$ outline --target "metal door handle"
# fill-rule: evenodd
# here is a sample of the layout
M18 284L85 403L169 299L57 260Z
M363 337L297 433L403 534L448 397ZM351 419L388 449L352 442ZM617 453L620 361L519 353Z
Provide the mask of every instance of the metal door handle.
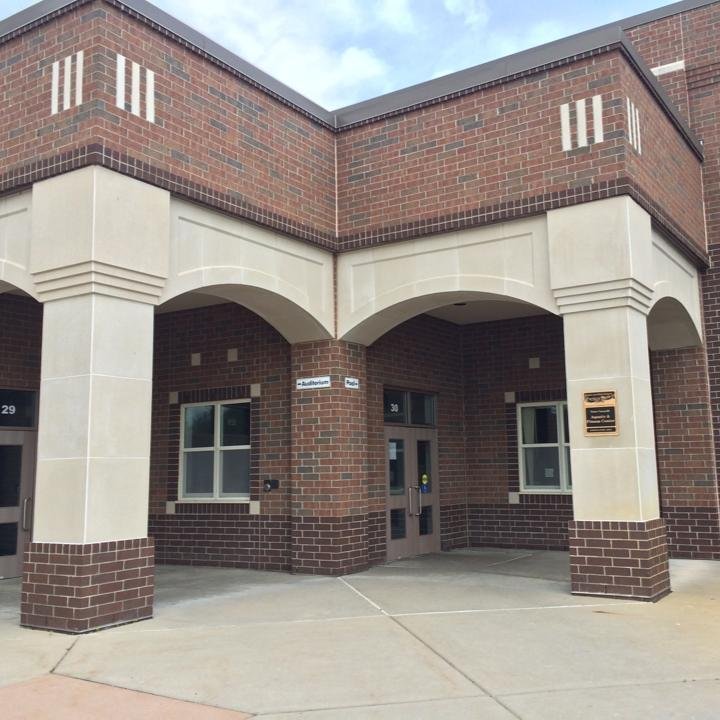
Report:
M421 487L419 486L417 487L418 495L418 512L416 513L417 517L420 517L422 513L423 506L422 505L422 494Z
M29 496L23 499L22 520L22 530L25 531L31 530L28 521L28 508L32 500Z
M409 486L407 491L408 493L408 515L413 516L414 514L412 510L412 493L413 487Z

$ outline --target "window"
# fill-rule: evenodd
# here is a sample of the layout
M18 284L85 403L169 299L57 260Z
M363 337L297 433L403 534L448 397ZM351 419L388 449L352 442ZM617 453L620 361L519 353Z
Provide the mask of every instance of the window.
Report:
M192 500L249 499L250 479L250 400L182 405L181 429L180 487L179 498Z
M385 389L384 394L384 418L386 423L409 425L430 426L435 426L435 411L436 399L434 395L390 389Z
M570 493L572 489L568 427L567 404L563 402L520 404L517 408L521 491L528 492Z

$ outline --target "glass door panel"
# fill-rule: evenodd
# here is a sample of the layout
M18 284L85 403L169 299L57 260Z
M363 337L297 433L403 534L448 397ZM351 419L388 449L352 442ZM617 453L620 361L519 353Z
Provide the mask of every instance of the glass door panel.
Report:
M436 446L436 431L429 429L407 428L387 428L385 435L387 457L386 464L387 492L387 535L388 559L393 560L431 552L439 551L439 525L436 469L437 465Z
M0 578L15 577L21 574L22 554L26 543L29 539L32 507L31 487L34 473L35 433L16 431L0 431Z

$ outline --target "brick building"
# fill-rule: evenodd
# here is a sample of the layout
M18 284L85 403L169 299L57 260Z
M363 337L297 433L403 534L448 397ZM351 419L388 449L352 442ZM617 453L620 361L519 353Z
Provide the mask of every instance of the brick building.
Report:
M465 546L569 549L573 592L656 600L669 590L668 557L720 559L720 528L716 457L720 428L720 284L713 261L720 244L720 1L689 0L330 113L142 0L46 0L0 23L0 290L0 576L22 575L22 624L78 632L146 617L152 613L154 563L217 565L328 574L350 573L390 559Z

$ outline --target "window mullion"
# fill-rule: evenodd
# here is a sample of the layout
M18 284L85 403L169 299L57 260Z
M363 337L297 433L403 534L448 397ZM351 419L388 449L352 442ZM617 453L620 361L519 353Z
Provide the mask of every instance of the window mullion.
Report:
M220 497L220 473L219 469L220 465L220 454L219 450L220 442L221 418L221 403L215 403L215 428L213 448L214 449L213 462L214 488L214 498L219 499Z

